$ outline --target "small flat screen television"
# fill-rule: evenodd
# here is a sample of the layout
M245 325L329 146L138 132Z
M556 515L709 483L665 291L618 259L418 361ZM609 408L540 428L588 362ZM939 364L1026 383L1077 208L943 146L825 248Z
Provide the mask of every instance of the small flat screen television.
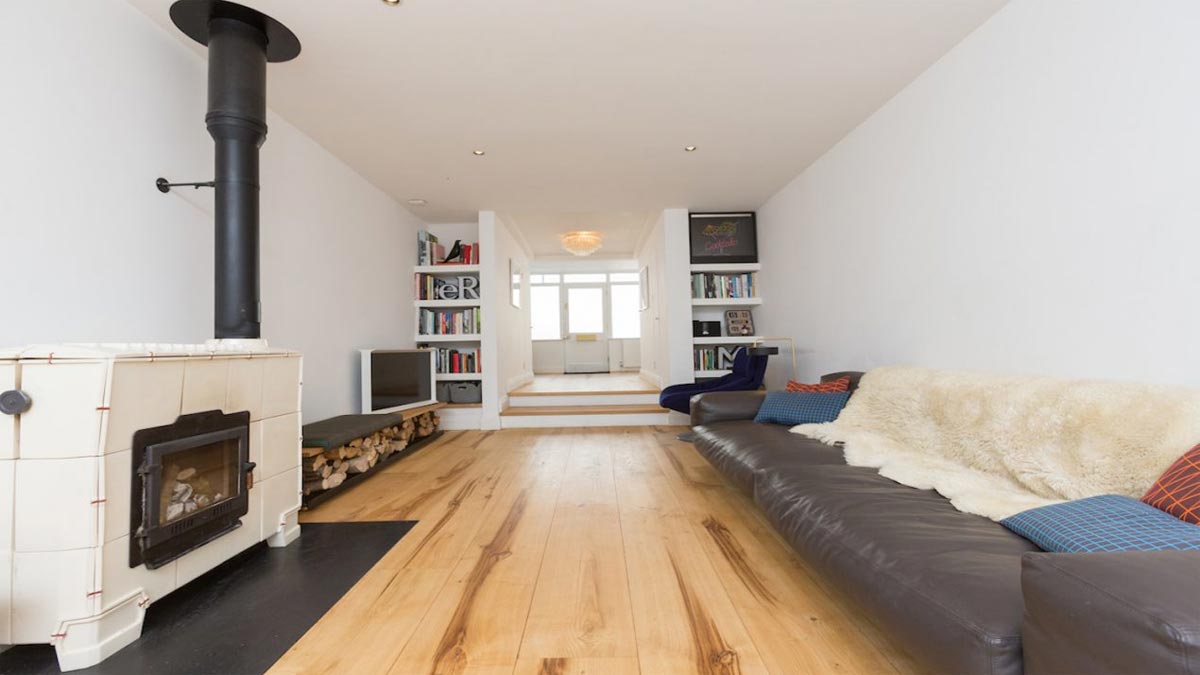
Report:
M405 349L362 349L361 354L362 392L362 410L363 414L390 412L436 403L433 352L427 350Z

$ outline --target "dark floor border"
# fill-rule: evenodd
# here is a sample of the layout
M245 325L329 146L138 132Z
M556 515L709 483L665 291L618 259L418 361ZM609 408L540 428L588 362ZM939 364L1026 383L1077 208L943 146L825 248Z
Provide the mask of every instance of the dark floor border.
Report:
M415 521L303 524L301 537L289 547L274 549L260 543L189 583L148 608L142 638L93 668L71 672L87 675L236 675L264 673L413 527ZM60 673L53 648L48 645L23 645L0 653L0 675L35 675Z

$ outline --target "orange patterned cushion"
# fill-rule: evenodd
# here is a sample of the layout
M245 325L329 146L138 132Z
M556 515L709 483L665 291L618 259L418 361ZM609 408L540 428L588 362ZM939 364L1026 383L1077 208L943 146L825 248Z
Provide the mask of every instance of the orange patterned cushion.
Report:
M813 384L806 384L793 381L789 381L786 386L786 391L791 392L816 393L830 393L848 391L850 382L849 377L843 377L831 381Z
M1200 525L1200 445L1197 445L1173 463L1159 478L1141 500L1146 503L1190 523Z

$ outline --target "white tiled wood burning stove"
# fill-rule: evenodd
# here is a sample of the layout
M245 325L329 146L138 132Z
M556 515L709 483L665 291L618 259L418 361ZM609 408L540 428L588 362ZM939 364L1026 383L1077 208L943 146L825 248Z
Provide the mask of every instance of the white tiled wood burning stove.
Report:
M54 643L63 670L91 666L138 638L147 606L259 541L283 547L300 535L296 517L300 503L300 354L283 350L246 350L236 341L215 341L207 345L55 345L0 351L0 392L9 392L8 409L29 407L19 414L0 414L0 644Z

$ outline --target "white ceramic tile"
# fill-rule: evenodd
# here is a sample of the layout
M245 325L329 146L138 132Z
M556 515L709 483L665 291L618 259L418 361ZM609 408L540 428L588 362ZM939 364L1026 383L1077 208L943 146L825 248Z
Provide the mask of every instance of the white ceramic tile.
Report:
M141 429L172 424L180 414L185 362L181 359L160 359L153 361L118 361L113 363L112 386L110 398L107 431L106 452L115 452L131 448L133 433Z
M228 359L229 366L228 385L225 412L230 413L249 410L252 420L262 419L263 384L262 379L265 358L235 358Z
M229 363L227 359L189 359L185 365L183 394L182 399L182 414L186 414L211 410L222 410L226 402Z
M131 466L132 450L125 450L103 456L103 479L100 497L105 500L100 506L102 531L98 541L107 542L130 534L130 519L132 470Z
M253 474L255 481L259 480L262 476L262 469L263 429L264 421L255 421L250 423L249 436L249 460L255 464L255 468Z
M91 502L97 498L99 457L44 460L21 459L15 463L15 515L14 549L19 552L56 551L94 546L98 529L98 507Z
M11 551L13 542L14 510L15 503L14 493L16 461L0 459L0 551ZM4 644L1 640L0 644Z
M261 529L261 490L257 485L249 493L249 512L241 518L242 526L224 535L177 559L176 584L180 587L223 562L259 542Z
M300 504L301 480L300 468L296 468L265 480L259 485L262 493L262 531L261 538L264 539L276 533L285 519L286 514L299 508Z
M16 435L15 424L16 416L0 414L0 460L16 457ZM16 389L16 377L17 367L13 362L0 363L0 392Z
M300 392L301 360L299 356L268 358L263 360L263 389L262 410L263 418L298 412L300 408Z
M33 401L31 409L21 416L19 445L22 458L57 458L96 455L100 446L100 427L102 415L98 409L103 406L108 364L104 362L72 362L63 361L51 363L23 363L21 367L21 388L29 394Z
M176 588L176 560L152 571L143 565L133 568L129 568L129 537L127 536L106 543L102 549L101 574L101 610L107 609L127 598L130 594L140 590L148 596L152 602L162 599Z
M262 478L270 478L284 471L298 467L300 463L300 417L298 413L269 418L262 421L262 440L261 459L258 464Z
M13 644L11 632L13 557L10 549L0 549L0 645L8 645Z
M14 643L46 643L57 630L61 621L91 616L94 604L87 595L93 590L95 557L94 548L55 552L18 552L14 554L14 571L12 587L12 637Z

